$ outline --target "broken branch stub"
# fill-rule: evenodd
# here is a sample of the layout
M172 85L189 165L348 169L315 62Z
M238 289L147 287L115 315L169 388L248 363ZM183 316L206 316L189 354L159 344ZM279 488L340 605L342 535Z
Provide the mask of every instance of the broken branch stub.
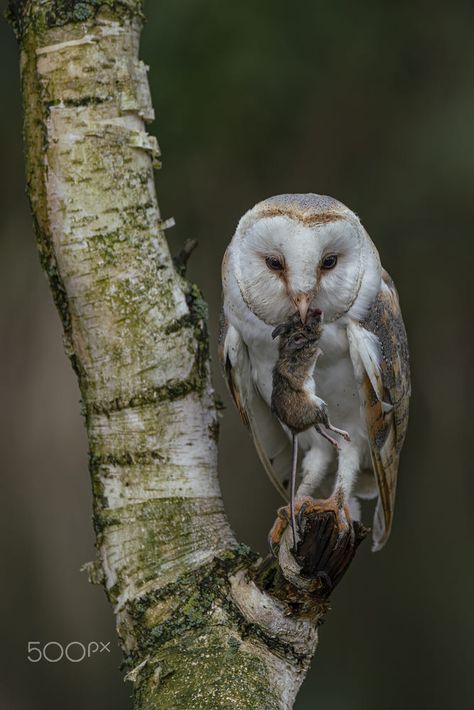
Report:
M316 602L326 601L347 570L355 555L357 548L370 531L359 521L354 521L347 531L340 532L335 513L331 511L318 512L313 511L302 516L301 537L295 553L293 547L293 538L291 528L287 527L280 541L277 558L272 561L270 557L262 563L255 578L268 587L269 570L273 568L272 588L278 578L278 586L285 588L285 593L301 613L302 606L310 611ZM282 584L282 576L287 584Z

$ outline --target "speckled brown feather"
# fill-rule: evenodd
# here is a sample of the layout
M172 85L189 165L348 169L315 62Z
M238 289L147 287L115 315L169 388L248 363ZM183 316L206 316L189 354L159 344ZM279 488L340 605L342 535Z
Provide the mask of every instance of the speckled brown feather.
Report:
M411 392L409 358L407 336L401 313L397 291L391 278L384 269L381 276L388 289L381 289L367 317L361 324L366 329L376 335L380 343L382 358L380 366L383 387L386 397L385 401L392 405L396 414L394 421L396 429L396 453L399 454L403 445L408 421L408 405Z
M389 535L393 517L397 476L400 452L403 445L408 421L409 399L411 393L408 346L406 333L395 287L388 273L384 271L382 275L383 282L388 288L382 288L361 326L377 336L381 346L380 381L380 388L383 393L383 403L377 396L367 373L360 384L361 396L364 405L373 464L378 486L382 511L375 511L379 518L378 523L382 531L378 544L381 548ZM384 407L384 402L392 407Z

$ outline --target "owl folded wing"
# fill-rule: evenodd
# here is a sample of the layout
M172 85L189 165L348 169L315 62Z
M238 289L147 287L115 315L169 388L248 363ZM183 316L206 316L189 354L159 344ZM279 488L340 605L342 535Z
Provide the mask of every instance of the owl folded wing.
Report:
M231 394L244 423L250 431L259 457L271 481L284 499L288 500L288 476L291 469L291 446L289 440L278 421L272 414L270 408L260 395L253 382L251 371L251 365L246 345L237 330L227 321L222 313L219 342L219 359Z
M373 550L380 549L386 541L390 532L393 516L399 458L407 427L410 390L410 377L407 338L395 287L389 275L384 270L380 290L366 319L361 322L351 322L348 328L349 347L359 389L359 393L365 416L374 472L378 487L379 497L374 517Z

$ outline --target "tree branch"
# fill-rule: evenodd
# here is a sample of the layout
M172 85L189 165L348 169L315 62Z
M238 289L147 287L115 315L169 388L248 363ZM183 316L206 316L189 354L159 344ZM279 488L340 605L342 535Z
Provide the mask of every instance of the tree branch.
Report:
M185 254L176 271L166 242L156 197L153 171L158 165L159 147L144 126L154 118L144 63L137 59L143 7L141 0L22 0L10 3L10 17L20 44L28 191L34 217L40 256L63 324L65 348L78 377L89 443L97 559L87 565L91 581L102 583L116 615L119 638L124 653L126 678L134 683L136 708L291 708L316 646L318 620L328 607L321 584L297 585L306 573L304 553L292 574L274 562L259 563L255 554L237 543L226 521L217 478L217 416L209 370L206 307L197 288L184 279ZM303 542L310 534L314 550L315 532L309 524Z

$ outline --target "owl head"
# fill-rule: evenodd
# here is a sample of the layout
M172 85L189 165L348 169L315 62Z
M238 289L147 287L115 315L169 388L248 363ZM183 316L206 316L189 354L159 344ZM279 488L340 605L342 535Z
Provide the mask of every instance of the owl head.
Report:
M364 318L367 305L372 301L380 283L381 267L377 250L356 215L343 204L332 198L315 194L291 194L272 197L259 203L245 214L240 221L226 256L230 272L235 279L242 299L255 316L268 325L278 325L297 310L303 323L306 319L309 309L319 308L324 314L325 322L331 322L347 314L357 318Z

